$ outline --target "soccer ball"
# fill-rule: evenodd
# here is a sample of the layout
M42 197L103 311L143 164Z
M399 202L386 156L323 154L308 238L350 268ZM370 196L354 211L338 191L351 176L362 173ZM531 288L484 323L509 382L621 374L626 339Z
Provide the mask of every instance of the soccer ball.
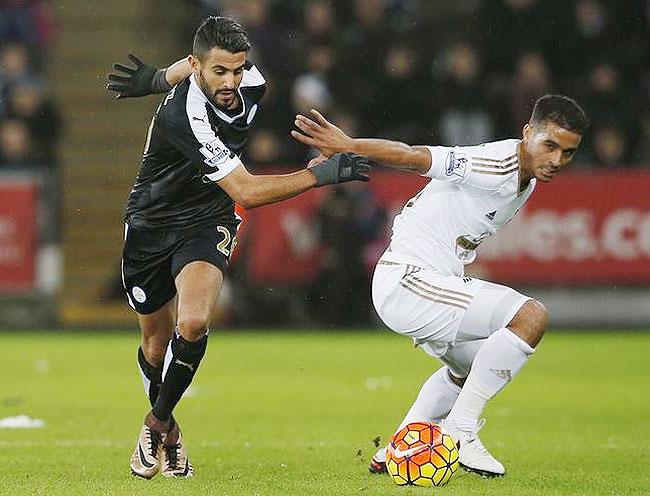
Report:
M386 462L387 470L397 485L439 486L446 484L459 466L459 458L457 446L452 438L440 425L429 422L415 422L407 425L391 437L388 447Z

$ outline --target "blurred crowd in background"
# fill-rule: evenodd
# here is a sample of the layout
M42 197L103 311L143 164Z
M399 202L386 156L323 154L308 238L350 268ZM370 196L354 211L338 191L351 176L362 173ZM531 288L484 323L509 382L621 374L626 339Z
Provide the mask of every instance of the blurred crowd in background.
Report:
M295 115L316 107L352 136L383 136L416 144L470 144L519 136L537 97L546 93L563 93L578 99L594 123L576 159L576 169L650 166L650 3L645 0L466 0L444 1L408 0L193 0L182 5L195 11L184 31L170 34L177 37L178 53L156 60L160 65L190 52L193 32L206 15L233 15L247 27L253 47L249 56L266 77L268 89L246 148L244 162L252 168L299 165L314 153L289 138ZM55 102L51 99L48 77L48 52L56 37L53 6L45 0L0 0L0 174L28 174L37 179L41 192L39 215L39 244L60 243L60 208L63 196L60 187L59 141L64 127ZM238 301L235 322L273 324L273 315L296 322L367 323L369 318L368 283L372 262L387 242L391 215L363 185L328 189L319 212L315 236L324 248L318 275L310 287L286 288L290 298L269 297L271 290L246 284L245 253L234 266L233 291ZM119 277L104 296L123 298ZM350 303L351 293L361 304Z
M417 144L471 144L519 136L537 98L546 93L563 93L578 99L594 123L576 160L575 168L615 168L650 165L650 8L644 0L463 0L449 1L401 0L196 0L196 21L179 37L179 46L187 47L198 22L207 15L236 16L247 28L253 47L248 59L257 64L268 81L268 91L246 149L245 163L259 168L281 164L300 164L315 153L289 138L295 115L316 107L352 136L381 136ZM363 259L375 260L389 241L392 212L386 212L364 186L328 190L318 216L317 228L324 253L317 277L309 287L288 288L283 299L280 292L252 291L245 283L245 264L234 264L239 318L261 324L273 322L273 316L294 322L367 325L372 314L368 288L372 270Z
M245 1L197 0L197 20L208 14L235 16L246 25L254 47L249 58L261 68L270 86L261 117L249 142L248 159L256 165L302 161L303 148L290 144L287 138L295 113L317 107L351 134L391 137L412 143L469 144L519 135L537 97L549 91L571 95L583 104L594 125L576 162L589 167L615 167L650 164L650 7L645 0L457 0L452 2L416 0L251 0ZM189 26L181 46L186 46L195 25Z
M0 0L0 174L10 174L14 176L27 176L36 180L39 186L38 232L40 244L57 244L60 240L60 178L57 148L61 132L61 120L59 111L51 98L47 67L48 50L55 37L55 23L50 2L35 0Z

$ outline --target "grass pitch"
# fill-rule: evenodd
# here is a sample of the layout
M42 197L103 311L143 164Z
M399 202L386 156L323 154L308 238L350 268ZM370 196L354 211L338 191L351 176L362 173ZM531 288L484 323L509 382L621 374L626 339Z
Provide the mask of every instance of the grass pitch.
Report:
M507 477L489 481L459 471L444 488L397 487L388 476L369 475L366 464L375 449L373 437L388 437L437 363L411 346L408 340L387 332L226 333L212 332L208 352L189 394L176 410L197 473L193 480L134 480L128 473L129 459L147 406L135 364L137 333L0 333L0 418L24 414L46 421L41 429L0 429L0 446L3 456L0 495L145 495L160 494L199 495L425 495L638 495L650 493L650 359L650 333L549 333L523 372L489 406L485 413L488 423L481 435L485 443L507 466Z

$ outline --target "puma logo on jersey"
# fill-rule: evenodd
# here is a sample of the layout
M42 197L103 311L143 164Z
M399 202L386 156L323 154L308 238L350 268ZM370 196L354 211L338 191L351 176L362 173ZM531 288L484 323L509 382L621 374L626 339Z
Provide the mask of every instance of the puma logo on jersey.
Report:
M509 369L489 369L490 371L498 377L502 379L507 381L511 381L512 377L511 370Z
M200 118L193 116L192 115L192 120L200 121L205 123L205 116L204 118Z
M187 367L191 372L194 372L195 368L194 364L184 362L178 359L175 359L174 362L175 363L179 365Z
M490 212L484 215L490 220L493 220L496 214L496 210L491 212Z

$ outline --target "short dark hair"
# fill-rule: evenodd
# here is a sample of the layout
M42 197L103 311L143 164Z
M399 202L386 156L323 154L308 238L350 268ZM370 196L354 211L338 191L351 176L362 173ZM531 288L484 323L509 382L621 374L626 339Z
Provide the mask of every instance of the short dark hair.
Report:
M566 96L560 95L544 95L536 101L530 120L530 124L534 125L542 122L552 122L569 131L584 135L589 126L589 120L584 111L576 101Z
M193 55L199 58L203 58L212 48L217 47L225 50L231 53L247 52L251 47L246 31L243 25L233 18L224 17L210 16L203 21L196 31L193 43Z

